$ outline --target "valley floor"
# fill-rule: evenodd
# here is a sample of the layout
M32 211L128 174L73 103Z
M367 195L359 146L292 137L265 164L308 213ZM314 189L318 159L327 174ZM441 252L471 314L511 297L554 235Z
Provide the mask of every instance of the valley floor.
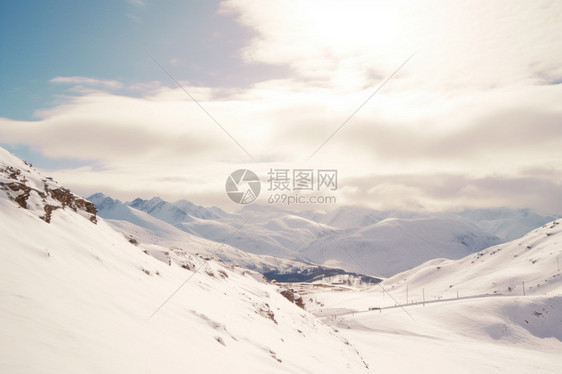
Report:
M382 302L382 295L377 302L372 292L328 292L306 295L315 314L341 333L355 346L371 368L380 373L522 373L562 373L562 296L499 296L463 299L414 305L370 311L368 306Z

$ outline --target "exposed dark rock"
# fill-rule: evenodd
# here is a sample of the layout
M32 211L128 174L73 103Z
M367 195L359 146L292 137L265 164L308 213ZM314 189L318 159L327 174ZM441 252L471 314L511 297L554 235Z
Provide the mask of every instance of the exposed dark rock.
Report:
M84 210L88 213L95 215L97 214L97 210L94 204L86 200L79 198L75 200L75 203L78 209L80 209Z
M304 309L304 303L302 297L294 292L292 289L285 289L280 292L286 299L287 299L301 308Z
M50 188L47 183L52 182L52 178L48 177L42 181L44 182L43 190L31 187L28 180L20 169L10 166L6 166L6 168L0 168L0 172L5 178L13 180L9 182L0 182L0 190L4 190L8 192L8 197L14 201L21 207L25 209L29 208L27 202L32 192L36 192L43 202L44 215L39 217L49 224L51 222L52 212L57 209L67 207L76 212L80 210L89 214L89 220L96 225L97 221L97 210L94 204L73 194L70 190L63 187L54 188ZM49 196L61 204L60 206L48 201ZM30 163L25 164L31 167Z
M50 223L51 221L52 212L60 207L47 204L44 207L45 214L46 215L39 217L45 221L45 222Z

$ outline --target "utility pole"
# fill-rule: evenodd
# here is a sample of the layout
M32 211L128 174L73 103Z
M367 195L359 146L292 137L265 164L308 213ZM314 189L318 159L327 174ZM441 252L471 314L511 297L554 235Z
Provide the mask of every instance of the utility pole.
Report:
M522 284L523 288L523 295L525 296L526 295L525 288L525 284L523 280Z

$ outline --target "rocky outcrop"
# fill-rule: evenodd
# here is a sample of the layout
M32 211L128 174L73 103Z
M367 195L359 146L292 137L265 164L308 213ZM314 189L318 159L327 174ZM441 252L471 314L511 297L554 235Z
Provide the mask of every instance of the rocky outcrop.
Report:
M94 204L88 201L73 194L70 190L63 187L58 188L54 189L50 189L46 183L45 186L45 193L49 195L54 199L61 203L63 209L67 207L71 209L76 212L80 210L90 214L90 219L93 223L97 223L97 210L94 205Z
M301 308L304 309L304 303L302 297L297 293L293 291L295 290L289 289L285 289L281 291L280 290L281 295L285 297L287 299Z
M53 210L61 209L70 209L86 217L93 223L97 223L97 210L94 204L74 194L68 189L61 186L50 177L43 179L36 170L32 168L31 164L15 159L14 164L19 164L25 168L20 168L10 165L0 165L0 190L5 191L9 199L13 201L22 208L30 210L47 223L51 222Z

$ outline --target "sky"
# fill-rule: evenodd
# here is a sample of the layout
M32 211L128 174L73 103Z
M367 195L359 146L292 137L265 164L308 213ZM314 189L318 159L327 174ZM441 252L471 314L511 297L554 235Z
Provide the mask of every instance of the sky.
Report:
M550 214L562 214L562 3L557 1L275 1L269 0L183 1L176 0L54 1L3 1L0 5L0 145L30 162L82 196L100 192L125 200L158 196L169 200L186 199L201 205L216 205L230 210L238 208L225 194L225 182L232 171L246 168L255 172L263 183L257 203L265 204L273 194L335 196L339 205L360 205L377 209L444 210L502 206L533 209ZM269 188L268 171L337 170L338 190L276 191ZM328 209L310 203L306 208Z

